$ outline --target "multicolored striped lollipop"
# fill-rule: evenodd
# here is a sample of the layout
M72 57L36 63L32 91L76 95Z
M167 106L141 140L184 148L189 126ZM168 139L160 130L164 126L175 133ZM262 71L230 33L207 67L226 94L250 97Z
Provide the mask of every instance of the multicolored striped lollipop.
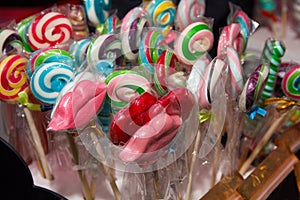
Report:
M300 101L300 66L295 66L286 72L285 76L283 78L281 86L285 95L290 98L297 101Z
M23 48L23 43L21 38L17 32L13 30L7 29L3 29L5 30L0 30L0 58L3 56L7 56L13 54L19 54L22 52Z

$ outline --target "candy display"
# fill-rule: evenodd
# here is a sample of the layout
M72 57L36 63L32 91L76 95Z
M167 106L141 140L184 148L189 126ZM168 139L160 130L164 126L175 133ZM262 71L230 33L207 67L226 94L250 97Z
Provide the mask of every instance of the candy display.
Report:
M191 65L195 63L197 59L201 58L206 52L210 50L213 44L213 40L214 40L212 31L210 27L206 24L201 22L195 22L186 27L180 34L176 41L175 48L175 52L179 59L183 62L188 65Z
M16 102L18 99L18 94L23 91L27 91L29 90L29 86L27 81L27 77L25 71L27 64L28 60L24 57L19 55L10 55L1 61L0 65L1 75L1 76L0 99L4 101L9 101Z
M300 101L300 66L296 66L291 69L287 71L282 81L282 88L286 96L297 101Z
M107 18L108 18L110 9L111 9L111 1L109 0L103 0L99 1L95 0L84 0L84 5L88 21L94 26L96 27L98 25L104 23Z
M152 25L161 28L162 30L163 35L165 36L169 33L172 28L174 21L176 13L176 7L173 1L169 0L153 0L145 6L145 10L149 13L151 19Z
M140 43L139 50L139 62L149 73L153 74L154 72L154 65L157 61L160 55L165 48L164 43L164 38L160 33L160 32L154 30L150 30L145 33Z
M177 7L175 22L176 29L179 31L181 31L190 24L197 21L200 17L204 16L205 12L205 1L203 0L184 0L180 1Z
M12 30L7 29L5 30L0 30L0 58L6 55L14 54L18 54L22 52L23 46L22 40L20 36L19 36L17 32Z
M36 50L53 46L60 45L67 43L71 39L72 35L72 26L70 20L64 15L60 13L54 12L50 12L48 13L42 14L36 17L31 23L28 29L28 33L27 35L29 44L31 49Z
M63 63L57 62L52 62L50 63L45 63L40 65L34 72L31 78L30 83L30 87L33 94L37 99L44 103L53 104L56 102L56 99L59 93L66 84L66 83L71 81L73 79L74 75L74 69L68 65Z

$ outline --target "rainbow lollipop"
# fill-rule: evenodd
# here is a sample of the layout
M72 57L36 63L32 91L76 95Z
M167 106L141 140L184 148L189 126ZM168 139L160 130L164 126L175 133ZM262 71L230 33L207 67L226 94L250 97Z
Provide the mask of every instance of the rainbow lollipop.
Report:
M296 66L287 71L287 72L283 78L282 83L282 88L286 96L294 100L299 101L300 101L300 66Z

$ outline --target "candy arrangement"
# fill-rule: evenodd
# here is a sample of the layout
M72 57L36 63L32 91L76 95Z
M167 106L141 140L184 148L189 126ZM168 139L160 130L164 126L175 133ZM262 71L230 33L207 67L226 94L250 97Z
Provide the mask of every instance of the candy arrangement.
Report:
M249 75L244 72L245 65L249 61L247 57L247 46L249 38L257 27L257 23L253 20L238 6L232 5L226 25L220 29L220 38L214 37L212 20L205 17L205 4L203 0L182 1L177 5L172 1L153 0L131 9L122 19L118 18L109 1L99 1L85 0L82 5L55 6L22 20L12 28L1 28L0 33L0 66L1 76L0 99L5 102L19 104L24 110L32 131L36 133L30 111L48 112L46 131L56 139L62 135L67 137L69 150L80 179L84 198L90 200L95 198L94 179L100 168L108 181L115 199L121 199L123 190L129 191L123 198L139 199L150 198L162 199L175 194L175 198L198 199L207 191L193 191L192 186L195 182L194 176L206 168L206 162L209 167L207 178L213 186L219 179L218 174L225 176L239 170L238 166L242 166L241 175L248 169L248 161L244 163L238 152L251 153L251 148L242 144L244 138L255 142L262 136L260 131L250 128L250 124L259 127L274 128L269 117L277 109L285 113L276 124L279 131L290 118L289 124L294 124L300 120L296 117L299 110L300 91L299 64L293 64L283 67L282 62L287 47L278 38L269 38L266 42L258 65L252 64ZM40 143L35 146L48 179L53 179ZM128 178L135 174L134 180L139 184L128 189ZM213 46L217 40L217 56L212 59L209 53ZM273 6L261 1L266 12L273 12ZM147 192L138 194L138 188L142 188ZM150 174L154 175L156 180L149 179ZM221 142L226 135L228 142ZM92 164L83 164L83 159ZM278 108L283 100L286 104ZM88 177L92 177L89 185ZM31 137L37 138L38 133ZM167 178L163 178L165 172Z

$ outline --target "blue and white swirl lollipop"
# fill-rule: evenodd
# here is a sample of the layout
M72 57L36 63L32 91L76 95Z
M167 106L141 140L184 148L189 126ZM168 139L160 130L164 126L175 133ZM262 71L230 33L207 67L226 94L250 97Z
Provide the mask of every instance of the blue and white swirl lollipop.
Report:
M97 26L100 24L104 23L107 18L108 18L110 9L111 9L111 1L109 0L85 0L84 3L84 5L88 21L94 26L96 27Z
M50 104L54 104L56 101L58 95L65 85L73 79L74 75L74 69L70 66L66 64L58 62L52 62L50 63L45 63L39 66L34 72L31 78L30 84L31 90L34 96L39 100L44 103Z

